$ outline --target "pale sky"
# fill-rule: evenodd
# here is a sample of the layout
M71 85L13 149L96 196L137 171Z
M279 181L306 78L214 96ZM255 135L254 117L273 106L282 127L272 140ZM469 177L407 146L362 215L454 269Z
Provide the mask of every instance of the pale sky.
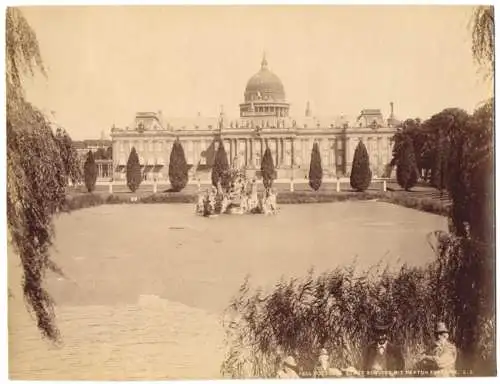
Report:
M237 117L247 80L259 70L263 52L266 52L269 68L283 81L292 116L302 115L309 99L314 116L355 115L365 108L380 108L387 116L391 100L395 103L395 113L398 118L419 117L424 119L447 107L462 107L470 112L491 95L491 87L478 72L471 55L469 22L473 8L464 6L314 6L152 7L58 7L24 8L25 15L36 32L48 73L47 80L40 77L26 82L28 97L43 110L56 112L56 119L74 139L99 138L102 130L107 135L112 125L131 125L136 111L162 111L165 117L195 117L198 112L205 116L216 116L222 104L228 116Z

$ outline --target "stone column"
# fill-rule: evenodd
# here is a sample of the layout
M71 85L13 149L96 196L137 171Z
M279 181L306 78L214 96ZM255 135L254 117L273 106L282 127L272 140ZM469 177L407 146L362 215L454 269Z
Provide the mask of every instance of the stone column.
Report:
M225 147L226 153L228 158L228 162L230 165L232 161L231 154L231 140L227 139L226 138L223 142L223 144Z
M329 147L329 151L331 156L331 164L333 171L334 174L336 174L337 164L336 165L337 157L337 143L336 139L331 139L329 143L330 149Z
M235 152L234 143L233 139L229 139L230 152L229 157L230 157L229 162L229 163L231 166L233 165L234 153Z
M277 168L280 168L282 164L281 144L281 138L277 137L279 138L276 138L276 160Z
M249 167L251 168L255 168L254 159L255 153L254 155L255 146L254 141L251 137L248 141L249 159Z
M294 138L291 138L291 164L292 170L295 166L295 153L294 142L295 142Z
M286 164L285 163L285 149L286 151L285 144L285 139L283 138L280 139L281 145L281 164L284 165L288 165Z
M239 139L234 139L234 149L235 147L234 155L232 156L237 157L238 157L238 161L242 160L240 159L239 158L240 154L239 153ZM238 164L234 164L237 166L238 166Z
M234 166L237 166L237 164L235 164L234 160L238 155L238 144L237 139L231 139L231 144L233 149L232 158L232 162Z
M352 164L351 153L351 138L347 137L346 136L345 143L345 170L347 174L350 174Z
M394 143L390 141L390 139L387 135L385 138L386 142L386 146L387 150L386 155L387 163L391 163L390 162L392 158L393 149Z
M377 165L377 170L378 176L382 176L384 172L384 168L381 153L382 149L381 142L381 138L382 137L378 136L376 138L377 143L376 147Z
M321 156L322 164L323 169L328 169L330 165L329 160L328 142L328 138L322 138L319 145L320 152Z
M248 167L250 162L250 140L248 139L244 139L245 145L245 167Z
M250 157L249 162L250 160L250 167L253 168L255 167L254 154L254 152L255 144L253 139L249 139L249 146L250 154L249 152Z

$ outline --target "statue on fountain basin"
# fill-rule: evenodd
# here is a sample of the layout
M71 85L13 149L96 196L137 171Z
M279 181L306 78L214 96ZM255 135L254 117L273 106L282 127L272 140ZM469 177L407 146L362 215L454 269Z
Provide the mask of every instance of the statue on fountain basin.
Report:
M267 188L261 200L259 198L257 184L255 177L249 182L244 171L233 166L223 175L224 187L220 179L212 189L206 191L205 196L199 193L196 208L196 212L205 216L214 217L224 213L233 214L257 213L276 214L278 210L276 201L277 197L274 189Z
M275 191L271 188L266 188L266 190L262 199L261 204L261 211L266 215L276 214L278 210L277 207L276 200L277 200Z
M248 211L252 213L258 213L259 207L259 200L257 190L257 185L256 180L257 179L253 178L251 184L250 197L249 195L248 202Z

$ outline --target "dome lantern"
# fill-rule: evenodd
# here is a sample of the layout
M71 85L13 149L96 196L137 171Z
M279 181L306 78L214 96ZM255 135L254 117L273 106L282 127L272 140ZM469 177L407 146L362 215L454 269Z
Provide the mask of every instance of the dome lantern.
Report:
M248 80L244 93L244 103L240 104L240 117L248 118L271 119L268 123L275 127L275 119L280 116L284 117L288 116L289 105L286 101L284 87L278 76L269 69L266 54L264 51L262 58L260 70Z

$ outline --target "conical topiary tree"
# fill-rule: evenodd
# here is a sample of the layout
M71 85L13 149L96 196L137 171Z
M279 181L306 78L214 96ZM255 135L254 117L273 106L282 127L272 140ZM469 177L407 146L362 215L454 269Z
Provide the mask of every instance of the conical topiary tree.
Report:
M270 188L275 178L275 171L274 167L273 158L269 147L267 147L264 153L261 166L261 171L263 180L263 184L265 188Z
M131 192L135 192L139 187L141 183L142 179L141 169L138 156L134 146L132 148L127 162L126 177L127 181L127 185Z
M406 139L402 146L402 152L398 159L397 164L396 175L398 184L406 191L410 190L416 183L418 179L418 173L415 155L412 142Z
M213 164L211 176L213 186L217 187L218 182L220 181L223 188L228 188L228 183L227 174L229 169L229 165L226 152L223 143L219 138L218 143L218 147L215 156L214 164Z
M97 178L98 170L92 151L89 151L86 160L84 164L84 180L86 188L88 192L93 192L95 188Z
M372 174L370 167L369 160L369 156L366 148L363 142L360 140L355 150L350 177L350 183L352 188L357 191L361 192L366 190L369 186L371 182Z
M172 150L170 154L169 171L169 178L172 190L176 192L181 191L186 185L188 181L188 166L186 160L184 151L181 142L177 139L173 144Z
M309 184L312 189L316 191L320 188L322 181L323 173L320 154L319 150L318 143L314 143L311 154L310 168L309 173Z

